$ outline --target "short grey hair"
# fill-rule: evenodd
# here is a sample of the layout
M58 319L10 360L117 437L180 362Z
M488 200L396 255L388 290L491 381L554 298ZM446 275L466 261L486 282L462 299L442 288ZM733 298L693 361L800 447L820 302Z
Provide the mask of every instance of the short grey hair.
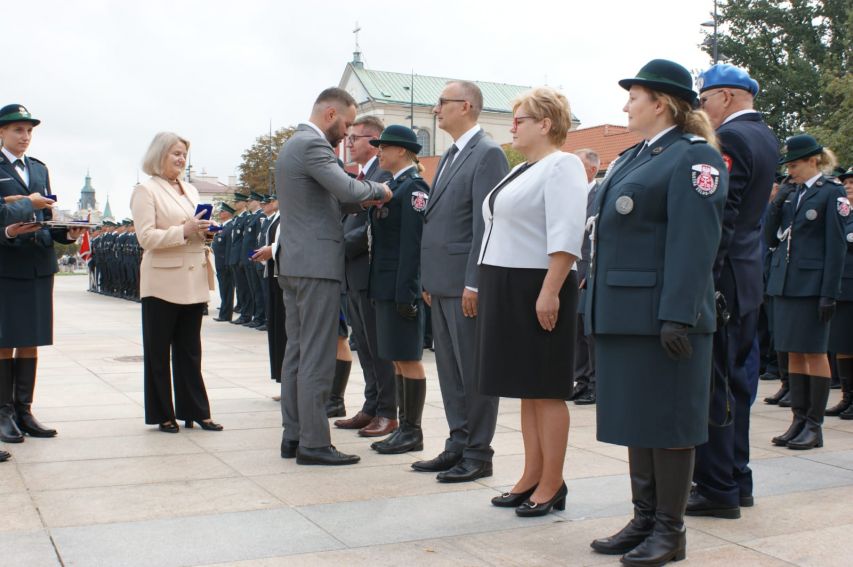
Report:
M599 154L595 151L588 148L580 149L574 152L577 156L594 168L599 169L601 163Z
M160 132L155 135L144 156L142 162L142 170L147 174L153 176L162 174L162 165L165 158L171 148L175 143L182 142L186 147L188 152L190 147L190 142L186 139L172 132Z
M476 83L470 81L460 80L453 80L447 84L455 84L459 86L463 92L463 96L470 105L474 118L478 118L484 106L482 91Z

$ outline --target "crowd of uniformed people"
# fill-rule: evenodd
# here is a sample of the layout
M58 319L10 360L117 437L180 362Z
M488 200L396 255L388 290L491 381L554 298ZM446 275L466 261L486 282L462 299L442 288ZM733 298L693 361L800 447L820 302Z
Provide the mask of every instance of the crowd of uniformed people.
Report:
M237 192L208 219L196 211L198 192L181 178L190 142L172 133L157 134L143 162L152 178L134 189L132 221L105 224L92 234L91 291L142 302L147 423L177 434L179 419L215 431L201 373L200 321L208 290L218 287L220 300L214 319L268 332L271 379L282 382L282 457L304 465L348 465L360 460L331 446L327 417L344 417L343 397L349 372L349 331L365 376L365 405L353 416L333 422L337 428L356 430L380 455L422 450L426 386L422 357L426 327L430 326L448 429L444 451L410 466L417 471L436 473L438 482L466 482L490 476L499 397L521 398L524 472L509 491L491 500L496 507L512 507L519 516L540 516L565 507L567 488L562 476L569 425L567 399L596 403L598 440L627 447L634 516L621 531L590 544L598 553L619 554L627 565L659 565L686 557L685 515L735 518L754 502L749 456L749 415L760 373L783 376L783 388L766 402L790 406L794 419L771 443L798 450L822 447L825 414L853 420L853 170L838 169L833 153L806 132L789 138L782 147L753 105L760 86L743 68L715 64L695 81L685 67L658 58L624 81L629 128L644 140L623 152L597 180L598 157L592 148L569 154L560 151L572 118L567 98L550 88L533 89L513 104L513 146L526 160L510 170L504 152L478 126L483 94L473 82L450 81L433 109L439 126L453 138L430 185L421 176L416 132L369 116L355 119L355 101L344 90L329 88L317 97L309 121L299 126L276 161L275 195ZM0 241L0 289L32 288L33 297L50 297L51 286L9 270L6 255L78 236L80 232L34 229L22 221L48 217L46 168L17 147L8 126L38 124L22 106L0 109L1 168L12 178L1 180L4 232ZM51 344L47 312L37 329L19 341L21 329L0 334L0 436L7 442L57 434L32 418L27 360L35 344ZM344 140L359 174L347 174L334 150ZM842 400L827 411L832 374L840 376ZM583 354L583 390L573 389L576 357ZM42 277L52 278L56 263L46 259ZM15 309L4 302L0 326Z

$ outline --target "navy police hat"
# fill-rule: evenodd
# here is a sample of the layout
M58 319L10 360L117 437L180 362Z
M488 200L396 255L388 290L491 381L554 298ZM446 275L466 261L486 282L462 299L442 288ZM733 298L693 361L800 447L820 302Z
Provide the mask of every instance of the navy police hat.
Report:
M847 172L842 173L836 177L840 180L843 181L849 178L853 177L853 166L850 167L850 168L845 171Z
M650 89L672 95L688 102L695 108L698 103L698 95L693 89L693 80L689 71L682 66L672 61L661 59L654 59L643 66L634 78L620 80L618 84L625 90L629 90L634 85L640 85Z
M815 138L807 134L800 134L787 139L786 143L779 161L780 164L784 164L818 154L822 152L824 148L817 142Z
M399 125L390 125L384 129L379 139L372 139L368 142L376 148L382 144L386 145L402 147L411 151L417 154L421 151L422 145L418 143L416 133L411 129L405 126Z
M223 202L222 204L221 202L220 208L221 210L233 215L236 211L232 206L227 203Z
M234 198L235 202L245 202L249 200L249 198L246 194L239 192L235 192L234 194Z
M747 71L741 68L728 64L716 64L711 67L702 73L697 80L697 86L700 93L713 88L734 88L744 90L752 94L753 97L757 95L759 91L759 85L757 81L751 78Z
M24 106L19 104L11 104L3 107L0 111L0 126L15 122L28 122L36 126L40 124L40 120L34 118Z
M264 200L264 196L254 191L251 191L249 196L249 200L257 201L259 202L263 202Z

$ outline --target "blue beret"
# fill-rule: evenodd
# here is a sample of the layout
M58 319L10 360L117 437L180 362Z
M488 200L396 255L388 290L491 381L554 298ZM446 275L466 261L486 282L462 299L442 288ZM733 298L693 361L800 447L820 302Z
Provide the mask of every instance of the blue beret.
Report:
M759 91L759 85L757 81L751 78L746 70L729 64L716 64L701 74L697 80L697 85L700 93L713 88L721 88L725 87L745 90L756 96Z

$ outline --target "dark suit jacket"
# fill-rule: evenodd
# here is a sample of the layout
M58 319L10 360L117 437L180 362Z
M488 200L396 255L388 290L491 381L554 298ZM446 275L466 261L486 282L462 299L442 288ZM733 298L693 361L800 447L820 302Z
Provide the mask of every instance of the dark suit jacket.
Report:
M590 230L585 230L581 251L581 257L576 261L578 281L582 281L587 277L589 265L591 246L591 242L589 238L590 234ZM595 201L600 183L596 182L594 186L588 191L587 199L586 218L594 216L595 212Z
M229 220L224 224L222 228L214 237L211 246L215 260L215 265L217 272L220 272L228 267L228 256L230 236L233 226L233 221Z
M347 289L355 291L364 291L368 289L370 272L367 235L368 211L361 211L357 213L345 216L343 223L345 250L345 281ZM365 173L364 179L381 183L392 180L392 174L380 168L376 159Z
M847 249L842 277L841 291L838 299L841 301L853 302L853 215L847 217L847 222L845 228L845 239L847 243Z
M639 157L631 159L637 146L627 151L601 185L596 200L595 252L587 284L585 322L587 333L627 335L658 335L663 321L671 321L688 325L693 333L712 333L716 327L712 268L720 238L723 207L726 197L728 176L721 155L702 138L686 134L676 128L663 136Z
M758 308L763 300L762 254L761 247L761 223L773 182L778 160L779 143L758 112L739 116L721 126L717 131L723 157L729 171L729 190L724 210L721 240L716 259L714 272L716 289L725 296L729 310L735 316L744 315Z
M244 237L247 220L250 214L247 210L241 214L234 217L232 223L232 227L230 248L228 254L228 266L238 266L241 262L242 245Z
M4 232L0 240L0 277L23 279L52 275L58 271L58 265L53 245L54 241L66 244L74 241L67 239L67 231L63 229L51 229L43 228L33 233L19 236L13 239L7 239ZM19 195L28 195L35 192L44 195L51 195L49 176L46 166L40 160L25 156L25 160L29 174L29 186L26 185L14 166L10 163L4 154L0 153L0 197ZM47 221L53 219L50 208L34 211L36 220Z

